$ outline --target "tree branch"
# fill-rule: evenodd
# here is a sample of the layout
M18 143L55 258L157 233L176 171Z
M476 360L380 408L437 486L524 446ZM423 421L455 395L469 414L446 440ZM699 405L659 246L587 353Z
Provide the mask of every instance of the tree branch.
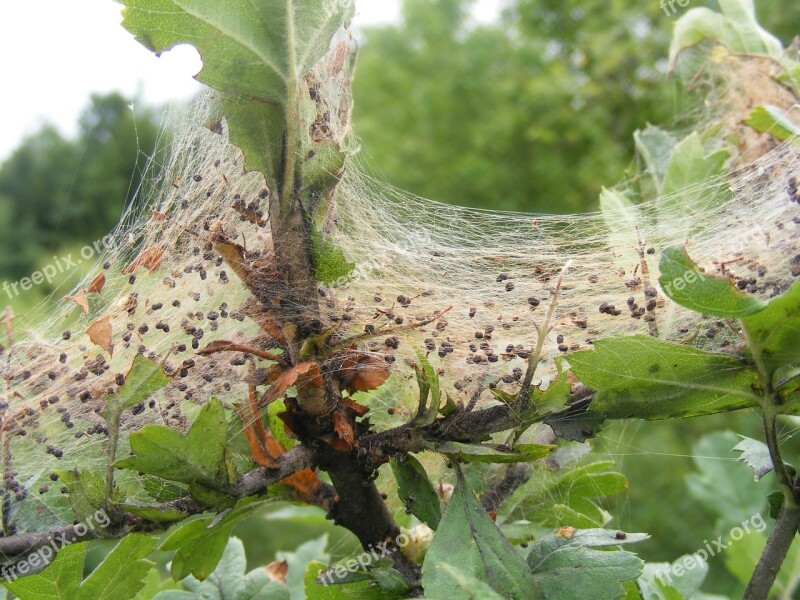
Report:
M769 537L765 548L754 571L743 598L747 600L766 600L769 596L770 591L797 533L800 522L800 509L784 504Z

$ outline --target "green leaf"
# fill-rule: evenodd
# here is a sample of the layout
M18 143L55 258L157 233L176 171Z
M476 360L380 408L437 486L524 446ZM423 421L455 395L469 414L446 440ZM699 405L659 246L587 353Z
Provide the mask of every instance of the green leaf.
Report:
M709 570L708 563L696 555L684 555L671 563L646 563L642 575L638 578L637 582L642 593L643 600L679 600L696 598L700 592L700 588Z
M247 498L238 502L234 508L224 512L222 517L214 516L207 516L185 521L177 526L162 544L159 550L166 551L178 550L171 563L171 574L175 580L182 580L190 574L202 581L211 575L223 554L233 528L236 524L262 506L264 501Z
M415 366L416 377L420 391L420 399L417 413L410 423L419 426L431 424L435 419L438 413L441 401L441 389L438 375L424 354L420 350L416 350L417 357L421 366ZM429 395L431 400L428 406L428 399Z
M800 281L795 281L788 291L770 300L765 309L741 320L748 334L748 350L758 352L770 377L784 365L800 365L800 346L797 342L800 337Z
M543 419L543 423L549 426L557 437L570 441L583 442L587 439L593 437L597 434L605 420L605 416L592 410L591 404L585 405L571 406L560 412L551 414Z
M766 307L766 303L758 298L736 288L728 277L708 276L691 260L684 245L674 245L663 250L659 264L660 274L659 282L662 289L669 298L685 307L705 315L727 318L740 318L757 313Z
M672 152L664 177L661 191L663 196L668 196L694 186L707 184L709 180L724 173L724 164L728 157L728 150L721 149L707 155L698 134L694 132L676 144Z
M105 407L104 416L108 422L111 412L121 412L145 401L153 394L158 391L169 383L169 379L164 373L161 365L148 359L141 355L137 355L125 377L125 384L118 389L117 393L105 398Z
M212 398L201 410L186 436L168 427L159 425L148 425L130 435L130 446L135 455L117 462L116 467L131 469L160 477L164 479L190 484L197 484L214 489L223 489L229 484L228 473L225 461L227 436L226 419L222 405L218 399Z
M41 572L15 580L11 582L3 581L4 585L21 600L73 600L78 599L86 542L72 544L62 548L58 553L52 563ZM31 566L35 568L41 566L29 560ZM33 555L44 557L43 553Z
M738 460L745 462L754 472L756 482L772 470L773 466L768 447L762 442L743 436L741 436L742 440L733 448L733 451L742 453Z
M583 383L597 392L591 408L609 418L637 418L651 420L689 417L757 406L760 398L753 390L758 388L759 380L756 372L732 356L705 352L689 347L658 340L647 335L613 337L596 341L593 350L579 351L568 356L572 371Z
M267 410L268 428L279 444L286 450L293 448L298 442L296 439L291 438L287 435L284 423L277 415L287 409L282 398L269 403Z
M718 0L723 13L721 14L704 7L693 8L680 17L675 24L673 38L669 54L670 68L673 68L680 52L689 47L697 44L705 39L712 39L724 45L733 52L751 54L761 54L780 59L784 51L781 42L761 27L757 22L752 0Z
M616 599L625 595L622 583L636 579L640 575L644 563L632 553L625 551L599 551L592 548L610 546L616 534L612 532L605 533L595 530L583 535L578 531L571 534L569 530L559 530L559 532L545 536L532 545L527 561L534 576L535 584L544 599L576 598ZM632 542L639 541L649 536L642 534L629 534Z
M472 600L503 600L503 597L498 594L484 582L470 575L466 574L449 564L441 563L435 567L439 569L454 580L457 584L466 594L457 596Z
M290 596L287 587L271 581L263 568L257 568L246 574L247 564L243 542L235 537L231 537L228 541L219 563L209 577L203 581L190 576L180 582L188 592L174 599L184 598L188 600L288 600ZM169 600L169 594L160 594L158 600Z
M189 516L189 513L173 508L165 509L157 506L153 506L130 504L120 504L120 508L125 511L143 518L154 523L173 523L178 522Z
M67 471L56 471L59 479L67 489L70 504L75 518L82 522L87 523L91 515L95 514L105 506L105 482L102 476L95 472L84 470L80 471L74 470Z
M434 451L449 455L463 461L470 462L493 463L505 463L528 462L536 461L548 455L557 448L553 445L523 444L517 444L513 450L507 449L497 446L449 442L432 443L428 446Z
M644 130L638 130L633 134L637 150L644 160L647 171L653 179L657 194L661 195L663 187L663 182L670 160L673 151L677 142L671 133L649 124Z
M424 560L422 582L426 596L433 598L449 598L453 600L470 597L439 565L446 564L453 566L466 575L487 583L495 591L504 597L518 599L532 599L540 597L530 572L524 560L510 544L483 508L467 485L461 470L457 467L457 485Z
M246 168L261 171L273 192L279 192L282 174L284 132L289 111L295 111L303 78L328 49L334 33L355 12L352 0L261 0L254 2L239 0L222 3L211 0L124 0L123 25L149 50L160 53L182 43L192 44L201 56L203 67L196 77L201 82L223 93L222 108L228 124L230 141L244 150Z
M132 598L144 585L144 578L151 569L155 563L145 558L155 549L157 540L151 536L136 534L128 534L123 538L81 585L79 600L118 600Z
M102 562L81 585L81 580L86 543L74 543L63 547L49 566L39 573L3 584L22 600L48 600L52 599L75 600L126 600L134 597L144 585L143 579L155 563L144 558L155 548L156 540L149 536L137 534L129 534L121 540ZM35 556L46 557L41 551Z
M260 0L256 2L233 1L220 3L209 0L124 0L123 24L145 47L158 54L183 43L193 45L201 55L203 67L197 78L200 82L228 93L261 99L270 103L285 105L287 101L287 86L291 80L303 77L327 50L333 34L353 13L353 3L346 0L337 2L322 0Z
M772 105L758 105L745 119L745 123L760 133L768 133L779 141L785 141L792 137L800 134L800 126L793 122L782 109Z
M435 530L438 526L442 515L439 497L430 481L424 468L416 458L410 455L406 455L405 459L402 463L394 459L390 460L391 469L398 484L398 496L405 504L413 495L414 501L409 503L410 512L421 521L427 524L430 528Z

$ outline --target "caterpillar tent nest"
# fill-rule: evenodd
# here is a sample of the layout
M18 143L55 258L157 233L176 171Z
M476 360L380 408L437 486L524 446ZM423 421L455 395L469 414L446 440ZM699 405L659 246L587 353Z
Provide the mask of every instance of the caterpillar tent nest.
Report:
M664 247L685 241L691 257L707 271L727 275L741 289L766 299L784 291L800 273L800 161L793 140L774 146L747 164L736 165L687 187L664 190L665 170L653 162L643 176L654 182L603 191L603 213L562 216L503 213L440 204L388 186L363 173L354 160L314 176L338 180L328 195L311 198L319 209L309 217L313 243L289 248L295 254L312 256L317 278L310 292L302 295L284 285L286 247L275 248L276 203L281 192L256 171L246 172L243 152L229 141L229 124L219 117L219 96L211 91L194 102L174 136L167 159L150 165L153 174L112 235L113 241L86 280L33 331L9 327L0 354L0 389L5 496L3 519L6 534L51 529L73 521L74 515L53 472L103 467L109 428L103 413L109 396L119 391L137 354L161 365L170 383L121 415L118 457L129 454L128 434L148 424L163 424L183 432L210 398L220 398L228 408L247 399L251 386L275 399L301 386L321 386L320 378L301 374L276 382L275 364L285 369L291 360L285 343L287 326L309 328L308 340L342 350L332 365L342 389L359 396L381 429L406 422L414 409L414 367L423 352L439 374L443 389L456 405L482 407L496 402L494 389L514 394L525 376L527 361L542 341L541 364L534 383L545 387L556 369L556 360L612 334L646 333L668 340L689 340L707 349L736 353L737 336L721 321L699 317L668 300L658 286L658 255ZM330 147L355 149L349 126L349 43L343 29L306 79L303 122L313 145L301 157L306 173L316 173ZM130 471L116 479L128 502L148 496ZM723 150L695 133L679 143L699 146L701 160ZM551 328L543 341L536 330L552 307ZM634 203L629 200L642 192L655 198Z

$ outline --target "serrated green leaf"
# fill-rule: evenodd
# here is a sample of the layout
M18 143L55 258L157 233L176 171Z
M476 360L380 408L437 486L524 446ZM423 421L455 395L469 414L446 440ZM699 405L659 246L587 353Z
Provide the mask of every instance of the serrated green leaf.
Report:
M497 463L531 462L546 457L557 448L553 445L519 444L512 450L486 445L455 442L442 442L440 443L431 443L429 448L435 451L449 455L466 462Z
M697 185L707 184L708 180L724 174L724 164L728 157L728 151L723 149L707 154L699 135L694 132L675 145L672 152L664 177L661 191L663 196L669 196Z
M732 356L706 352L682 345L661 341L648 336L636 335L609 338L595 341L593 350L580 351L570 355L569 360L574 374L586 385L597 392L591 408L609 418L637 418L651 420L689 417L757 406L760 398L753 390L758 388L759 382L757 373Z
M408 455L402 463L394 459L390 460L391 469L399 486L397 492L402 502L408 502L411 496L415 499L409 503L409 509L411 513L434 530L438 527L442 515L440 500L421 463L414 456Z
M4 580L3 585L22 600L73 600L78 599L86 542L70 544L62 548L50 564L41 572L14 580L10 582ZM40 565L31 564L35 569Z
M745 119L745 123L760 133L768 133L773 137L779 141L785 141L796 135L800 135L800 127L793 121L788 116L782 109L772 105L758 105Z
M181 581L187 595L179 597L191 600L288 600L290 596L287 587L271 581L264 568L257 568L246 574L247 563L243 544L237 537L230 537L224 551L215 569L204 582L190 576ZM168 594L162 594L157 598L169 600Z
M702 314L725 318L740 318L757 313L765 308L767 304L758 298L736 288L729 278L705 275L689 256L684 245L675 245L664 249L661 255L659 266L660 271L659 284L666 295L679 304Z
M451 565L466 575L487 583L494 591L508 598L532 600L539 597L538 589L524 560L510 544L482 507L473 493L468 487L461 470L457 468L458 482L423 563L422 583L427 597L435 598L448 598L454 600L469 597L452 578L439 568L440 563Z
M670 68L673 68L681 51L706 39L712 39L724 45L733 52L752 54L760 54L780 59L784 51L781 42L761 27L756 20L755 11L752 0L719 0L721 14L704 7L692 8L676 21L669 56Z
M188 432L185 436L169 427L158 425L148 425L130 435L130 446L135 455L117 462L116 467L135 470L173 481L190 484L197 484L214 489L224 489L229 483L225 457L227 437L226 419L222 405L217 398L212 398L201 410Z
M771 299L763 311L746 317L741 320L748 334L749 350L758 352L770 377L779 369L787 365L800 365L800 345L797 341L800 337L800 281L796 281L785 293Z
M592 549L609 545L608 535L594 532L588 534L583 538L573 539L578 532L569 537L557 534L547 535L533 544L527 560L535 579L535 584L545 599L576 598L586 598L615 600L625 595L622 583L636 579L640 575L644 563L632 553L625 551L600 551ZM647 538L642 534L631 534L635 541Z
M225 512L221 518L217 516L207 516L185 521L177 526L162 544L159 549L163 551L177 551L171 563L171 574L175 580L185 579L190 574L201 581L211 576L224 552L233 527L240 521L262 506L264 502L249 498L239 501L235 507Z
M132 598L144 585L144 578L154 565L154 562L146 559L155 547L157 540L151 536L136 534L128 534L122 539L82 584L78 600L121 600Z
M130 534L121 540L102 562L81 585L81 580L86 543L74 543L61 548L52 563L39 573L4 583L20 600L126 600L134 597L144 584L143 578L155 563L144 558L155 548L156 540L146 535Z
M230 140L244 151L246 168L260 171L275 194L282 186L285 151L284 138L289 113L297 110L303 78L328 49L334 33L354 12L353 1L305 0L261 0L257 2L234 1L221 3L211 0L124 0L123 25L148 49L160 53L182 43L194 45L201 57L204 66L195 78L223 93L221 108L228 123ZM288 140L288 151L293 152L298 148L296 139Z
M731 450L735 452L741 452L739 460L745 462L754 472L756 481L772 470L773 466L768 447L762 442L743 436L741 436L742 440Z

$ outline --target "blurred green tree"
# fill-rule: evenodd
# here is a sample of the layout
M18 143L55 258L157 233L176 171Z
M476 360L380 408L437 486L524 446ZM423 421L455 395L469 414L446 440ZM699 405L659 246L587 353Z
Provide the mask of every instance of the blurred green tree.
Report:
M26 139L0 167L0 264L0 277L19 278L30 273L42 256L47 256L68 243L90 243L106 234L117 220L139 184L142 169L148 156L154 152L161 128L157 111L151 108L137 108L135 114L130 108L130 100L117 93L93 95L79 122L79 133L75 140L65 139L52 125L46 125Z
M565 213L595 209L600 187L621 180L634 154L632 133L649 122L679 126L672 115L685 113L693 103L676 79L668 77L666 60L674 21L684 9L665 12L657 3L628 0L509 0L498 23L476 24L470 15L474 0L404 0L401 23L368 29L364 34L355 86L354 122L365 151L367 167L394 184L424 196L458 204L512 210ZM759 4L766 26L778 32L787 43L800 29L800 4L789 0ZM705 5L716 8L716 2L697 0L691 6Z

